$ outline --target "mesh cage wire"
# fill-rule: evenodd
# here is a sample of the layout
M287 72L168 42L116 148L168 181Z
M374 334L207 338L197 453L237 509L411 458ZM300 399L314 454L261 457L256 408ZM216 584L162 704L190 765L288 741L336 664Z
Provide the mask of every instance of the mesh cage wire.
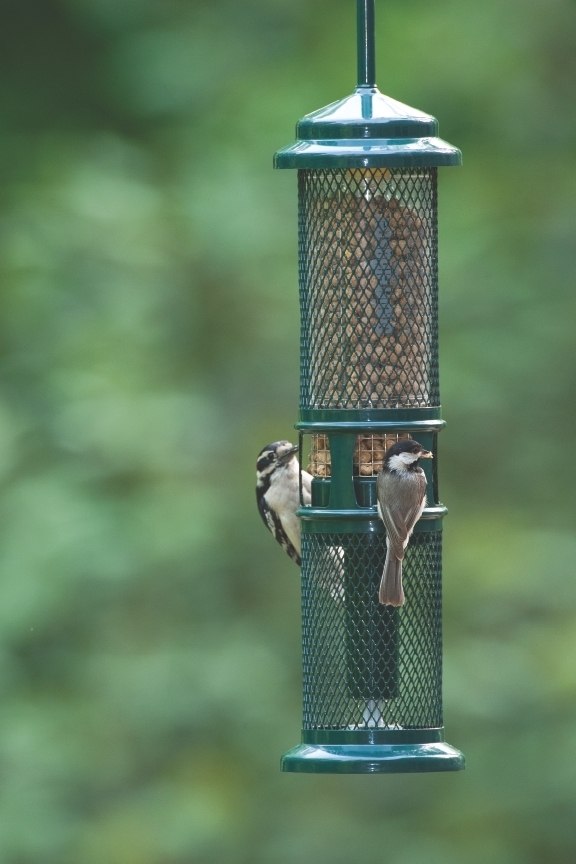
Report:
M441 675L441 532L422 532L412 536L404 560L403 577L407 603L399 609L385 607L378 603L378 588L386 553L385 534L303 534L303 619L304 729L416 729L442 726Z
M437 330L437 168L417 169L299 170L299 263L302 327L301 346L301 407L316 409L350 409L439 406Z
M353 459L353 475L372 477L377 476L381 469L386 450L399 440L409 438L409 433L391 433L379 435L364 434L357 437ZM331 460L328 435L323 434L311 435L310 455L307 470L314 477L322 478L331 476Z

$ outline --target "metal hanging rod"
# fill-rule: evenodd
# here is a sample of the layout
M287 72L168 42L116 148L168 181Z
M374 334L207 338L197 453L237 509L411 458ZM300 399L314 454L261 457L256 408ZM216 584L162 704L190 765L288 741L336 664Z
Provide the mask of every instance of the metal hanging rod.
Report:
M375 0L357 0L357 43L358 65L358 86L376 86L375 41Z

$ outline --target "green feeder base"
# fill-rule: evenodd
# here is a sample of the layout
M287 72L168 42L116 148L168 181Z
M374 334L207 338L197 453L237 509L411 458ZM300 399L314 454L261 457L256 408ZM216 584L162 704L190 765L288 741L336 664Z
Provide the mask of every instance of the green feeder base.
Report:
M365 744L321 745L302 744L288 751L281 759L281 770L285 772L298 773L348 773L352 774L403 773L457 771L465 768L465 759L463 754L445 742L435 743L387 744L369 745Z

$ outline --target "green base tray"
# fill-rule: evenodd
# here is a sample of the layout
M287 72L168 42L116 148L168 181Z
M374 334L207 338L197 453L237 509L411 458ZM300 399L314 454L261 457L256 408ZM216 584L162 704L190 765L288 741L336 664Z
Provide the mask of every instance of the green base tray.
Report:
M285 772L300 773L406 773L456 771L464 769L465 761L463 754L446 743L439 743L359 745L330 745L302 744L287 752L281 759L281 770Z

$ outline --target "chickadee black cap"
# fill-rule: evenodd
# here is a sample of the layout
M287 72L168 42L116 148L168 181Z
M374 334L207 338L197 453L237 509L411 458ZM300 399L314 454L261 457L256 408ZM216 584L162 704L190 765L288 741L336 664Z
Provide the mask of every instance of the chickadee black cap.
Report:
M423 458L433 458L433 454L427 450L419 443L412 439L408 438L406 439L400 439L387 450L385 456L385 461L388 461L390 457L399 456L404 453L416 455L418 459Z

